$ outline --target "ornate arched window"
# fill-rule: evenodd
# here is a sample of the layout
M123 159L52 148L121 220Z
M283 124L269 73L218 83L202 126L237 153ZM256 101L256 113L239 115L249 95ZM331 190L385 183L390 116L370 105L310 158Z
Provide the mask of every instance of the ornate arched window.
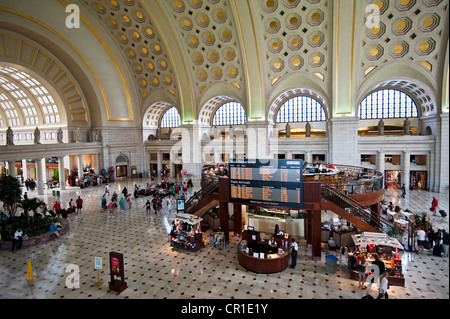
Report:
M11 66L0 65L0 106L3 110L6 116L5 121L8 126L34 126L40 124L57 124L61 122L58 106L52 96L43 84L39 82L36 78L25 72L17 69ZM40 115L42 118L42 123L39 119ZM22 123L19 119L24 118Z
M172 128L180 126L181 122L179 114L176 108L175 107L171 107L164 113L161 119L160 124L160 128Z
M323 107L320 102L308 96L296 96L286 101L279 109L277 113L276 122L280 123L295 122L305 122L326 121L326 116L325 111Z
M218 108L214 114L212 122L212 126L229 125L241 125L246 123L246 115L244 109L240 103L236 102L229 102L222 105Z
M375 119L404 118L413 118L418 116L418 112L417 107L413 100L405 93L398 90L390 89L383 89L372 93L365 98L361 103L359 107L359 116L361 120L370 119Z

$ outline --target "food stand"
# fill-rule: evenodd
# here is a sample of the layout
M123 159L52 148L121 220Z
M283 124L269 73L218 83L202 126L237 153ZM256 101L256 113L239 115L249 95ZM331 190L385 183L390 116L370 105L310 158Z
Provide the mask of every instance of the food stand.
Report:
M203 237L201 231L201 224L200 224L203 219L197 216L193 215L178 213L173 217L169 218L169 222L171 222L170 243L172 247L180 248L186 250L195 252L199 250L204 247L204 242Z
M268 241L272 236L266 237L257 231L245 230L242 234L242 239L238 246L238 261L241 266L251 271L258 273L274 273L283 271L287 268L289 259L289 253L288 244L290 236L287 234L277 235L273 235L276 242L277 242L277 246L275 250L268 245Z
M405 286L405 279L402 270L402 263L398 253L398 249L404 249L403 245L396 239L388 236L387 234L381 233L364 232L361 234L356 234L351 236L355 245L355 250L353 253L349 253L348 260L348 267L352 278L358 279L358 272L351 268L351 263L350 258L355 257L364 256L367 263L371 264L375 259L373 255L378 254L381 261L384 262L386 270L389 272L388 281L390 285L394 285Z

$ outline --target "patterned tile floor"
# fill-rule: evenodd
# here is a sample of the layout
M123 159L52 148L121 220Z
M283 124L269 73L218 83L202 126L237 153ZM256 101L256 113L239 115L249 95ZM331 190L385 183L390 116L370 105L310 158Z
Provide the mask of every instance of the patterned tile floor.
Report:
M304 240L300 239L300 247L297 267L275 274L257 274L247 271L238 264L235 250L240 238L230 235L230 242L223 251L209 247L209 233L204 233L206 247L197 253L174 250L169 244L165 229L168 214L166 206L160 216L146 216L144 206L146 196L133 200L132 207L124 212L118 211L115 217L101 210L100 198L104 191L104 185L87 189L69 188L61 193L61 201L66 208L70 198L76 199L80 195L85 201L82 215L70 215L70 231L61 239L16 251L0 251L0 299L145 299L211 299L359 299L366 293L377 296L376 284L367 290L358 290L358 282L349 278L346 262L342 263L335 274L325 273L325 255L331 253L322 245L322 261L314 262ZM423 254L401 252L406 282L405 287L390 286L390 299L449 299L449 258L434 257L429 251ZM409 191L405 199L401 198L399 190L386 190L385 199L415 212L427 211L433 195L438 197L441 209L449 212L449 194L436 194L424 191ZM124 254L126 282L129 288L120 294L108 290L109 272L108 255L110 251L116 251ZM147 179L126 179L110 183L111 190L119 194L125 185L130 192L135 184L146 185ZM65 270L68 264L76 264L80 270L80 288L69 288L65 285L70 272ZM94 256L103 256L103 269L100 273L101 287L94 286L98 275L94 267ZM438 228L449 228L449 217L431 216L431 223ZM51 190L46 190L44 196L38 196L52 206L54 202ZM28 260L32 263L34 278L30 283L26 279ZM36 192L28 192L29 197L37 197Z

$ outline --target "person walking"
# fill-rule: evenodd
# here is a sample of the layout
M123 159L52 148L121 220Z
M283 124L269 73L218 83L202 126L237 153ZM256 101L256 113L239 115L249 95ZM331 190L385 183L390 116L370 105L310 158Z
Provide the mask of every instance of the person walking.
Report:
M126 201L128 204L128 208L131 209L132 205L131 196L130 194L127 194L125 202Z
M151 204L149 200L147 200L144 206L146 209L146 215L150 215L151 211Z
M110 195L109 189L109 185L107 182L105 185L105 191L104 195L105 197L107 192L108 196Z
M438 210L438 201L436 197L433 197L433 199L431 205L430 211L432 211L434 216L436 215L436 211Z
M379 294L377 298L377 299L381 299L384 297L385 299L389 299L388 293L387 292L389 287L388 278L387 280L388 275L389 275L387 271L385 271L381 274L380 279L380 281Z
M291 246L291 268L294 269L296 265L297 258L298 252L298 245L295 240L294 238L291 238L292 245Z

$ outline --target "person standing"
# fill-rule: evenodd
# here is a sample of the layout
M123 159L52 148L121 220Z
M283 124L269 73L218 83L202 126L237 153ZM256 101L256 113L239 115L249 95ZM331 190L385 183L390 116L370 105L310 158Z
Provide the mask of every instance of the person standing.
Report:
M61 215L61 211L62 209L60 204L57 200L53 206L53 209L57 216L59 217Z
M125 200L123 196L119 201L120 210L123 211L125 211Z
M131 196L130 194L127 194L125 202L126 201L128 204L128 208L131 209L132 205Z
M384 297L386 300L389 297L387 292L389 285L387 277L389 275L387 271L385 271L381 274L380 279L380 281L379 294L377 298L377 299L381 299Z
M71 213L75 211L75 205L73 199L70 199L69 204L69 208L68 213Z
M447 230L443 229L442 232L442 237L443 245L442 243L443 251L443 257L449 257L448 253L449 247L449 232L448 234Z
M426 233L421 227L417 232L418 251L418 253L423 253L424 249L424 247L426 240Z
M295 240L294 238L291 238L292 245L291 248L291 268L294 269L296 265L297 258L298 252L298 245Z
M82 200L80 196L78 196L78 198L76 200L76 211L78 214L82 214L81 213L83 202L83 198Z
M402 191L402 196L401 194L402 198L405 198L406 193L406 189L405 184L403 184L401 189Z
M107 209L107 201L104 195L103 195L101 200L101 204L103 211L106 211Z
M23 236L24 235L22 229L20 228L18 228L14 234L12 241L12 250L10 251L14 251L17 243L18 248L20 249L22 248Z

